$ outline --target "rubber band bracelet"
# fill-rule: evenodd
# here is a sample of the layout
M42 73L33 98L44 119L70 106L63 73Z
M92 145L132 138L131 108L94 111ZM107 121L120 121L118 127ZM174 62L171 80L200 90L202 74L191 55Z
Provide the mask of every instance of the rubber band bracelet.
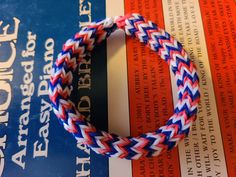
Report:
M192 123L196 120L197 108L200 99L199 82L195 66L190 60L188 55L180 43L166 32L151 21L146 21L140 14L129 14L131 15L121 16L114 18L107 18L102 21L92 23L84 28L65 43L61 52L58 56L52 70L49 89L49 96L52 102L54 112L67 131L73 134L77 141L86 145L98 154L102 154L111 157L115 157L129 159L138 159L145 156L147 157L156 156L167 150L171 149L177 145L179 141L189 134ZM174 109L174 113L169 119L166 124L155 131L142 134L137 137L121 137L115 134L111 134L97 129L89 122L85 118L77 109L75 105L69 99L72 89L73 72L75 72L82 59L88 55L92 51L95 46L108 37L111 33L118 29L123 29L127 35L135 37L148 46L167 62L175 77L178 88L178 102Z

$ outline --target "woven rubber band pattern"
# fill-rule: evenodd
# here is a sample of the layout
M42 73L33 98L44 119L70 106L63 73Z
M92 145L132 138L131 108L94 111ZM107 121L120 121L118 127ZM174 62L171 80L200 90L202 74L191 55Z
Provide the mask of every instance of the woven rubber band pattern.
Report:
M107 18L102 21L92 23L84 28L79 32L75 34L73 38L67 40L57 58L52 70L49 87L49 94L53 107L54 112L67 131L73 134L77 141L86 145L98 154L102 154L111 157L115 157L129 159L138 159L141 157L147 157L156 156L176 146L182 139L188 135L192 124L196 119L197 107L200 100L199 81L195 67L188 55L180 43L153 22L145 20L140 14L130 14L125 16L121 16L114 18ZM70 95L72 91L72 85L73 75L81 61L93 50L94 46L100 43L108 37L113 32L119 28L125 31L126 35L134 37L154 51L163 59L167 62L174 75L178 89L177 95L178 97L178 102L175 106L174 113L169 119L166 124L155 131L142 134L136 137L122 137L118 135L109 133L96 129L77 109L73 102L69 100Z

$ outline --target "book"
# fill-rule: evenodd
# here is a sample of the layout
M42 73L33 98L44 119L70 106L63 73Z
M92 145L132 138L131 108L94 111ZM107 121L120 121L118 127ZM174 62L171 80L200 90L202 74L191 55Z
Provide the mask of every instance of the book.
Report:
M110 0L102 1L89 0L71 1L28 1L20 2L13 0L9 1L1 0L0 5L0 176L7 177L43 176L48 177L62 176L71 177L76 176L113 177L172 176L176 177L197 176L236 176L235 128L236 112L236 60L236 5L234 0L204 1L185 0L133 1ZM108 158L97 154L85 146L76 142L72 136L64 130L53 113L47 91L51 67L62 47L65 41L90 22L128 13L139 13L147 19L152 21L175 37L184 47L197 67L201 89L201 102L198 108L198 117L191 130L190 134L174 149L157 157L141 159L132 161L120 159ZM172 114L177 100L176 95L176 85L167 65L154 53L134 39L128 37L121 31L116 31L103 43L97 47L85 64L78 68L73 94L74 101L80 111L98 128L125 136L135 136L145 132L152 131L164 124ZM87 85L80 88L82 82Z
M94 1L92 7L90 2L74 1L12 1L0 1L0 93L0 120L1 124L0 135L0 150L1 154L0 167L0 176L7 177L18 176L16 177L39 176L52 177L59 176L86 176L90 174L94 174L90 176L108 176L108 159L95 154L86 147L76 142L74 138L62 128L52 110L52 107L48 95L48 87L51 69L57 55L61 51L63 43L70 37L71 37L84 25L92 20L98 20L105 17L105 2L99 2ZM87 73L85 75L91 77L91 84L94 88L79 90L75 100L78 107L85 109L88 116L94 114L97 120L93 119L93 122L98 122L97 126L107 131L107 103L106 99L100 99L99 96L106 97L106 89L99 89L100 84L104 84L104 88L106 88L106 55L105 44L103 44L93 56L95 61L92 67L88 60L88 67L92 69L95 74ZM100 73L99 76L95 73ZM77 88L78 84L74 86Z

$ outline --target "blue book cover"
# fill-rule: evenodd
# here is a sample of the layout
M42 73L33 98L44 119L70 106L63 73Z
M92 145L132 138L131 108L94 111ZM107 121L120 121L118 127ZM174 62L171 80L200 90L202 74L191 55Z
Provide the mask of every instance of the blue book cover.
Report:
M85 0L76 1L50 0L45 1L29 0L22 1L12 0L1 0L0 3L0 176L5 177L72 177L89 176L104 177L108 176L108 158L96 154L83 145L77 143L73 136L65 131L57 119L53 112L48 95L48 86L51 68L65 41L76 33L83 26L89 22L105 18L105 1ZM78 69L77 78L74 83L74 95L77 106L90 121L100 129L107 130L107 99L106 42L97 47L93 55L87 59L87 63L83 65ZM87 88L79 89L79 78L81 78L80 82L86 82ZM85 67L87 72L80 73Z

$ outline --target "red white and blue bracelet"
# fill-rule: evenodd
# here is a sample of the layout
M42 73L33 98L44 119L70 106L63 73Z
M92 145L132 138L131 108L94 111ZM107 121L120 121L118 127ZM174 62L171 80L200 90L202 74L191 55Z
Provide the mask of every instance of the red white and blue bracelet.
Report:
M129 159L138 159L141 157L147 157L156 156L167 150L171 149L177 145L179 141L188 135L192 124L196 119L197 107L200 100L199 81L195 66L190 60L188 55L180 43L153 22L147 21L139 14L130 14L125 16L121 16L114 18L107 18L102 21L92 23L84 28L65 43L61 52L58 56L52 70L49 89L49 96L52 102L54 112L67 131L73 134L77 141L86 145L98 154L102 154L111 157L115 157ZM81 60L89 54L97 44L104 40L113 32L118 29L123 29L128 36L132 36L137 38L155 52L163 59L167 62L174 74L178 89L178 102L175 108L174 113L169 119L166 124L155 131L142 134L136 137L121 137L115 134L110 134L104 131L99 130L90 123L77 109L73 102L69 99L72 89L73 72L75 72Z

